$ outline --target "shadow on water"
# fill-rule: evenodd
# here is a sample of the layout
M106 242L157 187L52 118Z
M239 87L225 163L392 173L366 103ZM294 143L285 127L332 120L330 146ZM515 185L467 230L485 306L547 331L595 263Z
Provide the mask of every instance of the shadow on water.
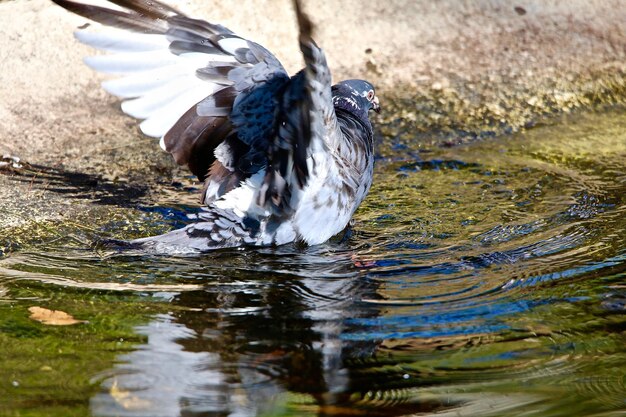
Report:
M28 407L37 415L155 416L314 416L400 416L404 415L473 416L527 415L532 416L614 415L626 411L626 286L626 120L621 114L588 115L575 123L535 129L525 134L427 153L428 160L402 160L402 150L390 143L389 158L379 159L374 189L358 214L355 228L347 237L317 247L228 250L195 257L146 256L94 251L74 241L58 239L0 259L0 352L6 359L0 377L0 409L22 410ZM89 322L58 331L29 320L27 309L32 304L67 311ZM172 227L182 220L182 212L177 212L167 220ZM52 395L45 401L34 395L44 389Z

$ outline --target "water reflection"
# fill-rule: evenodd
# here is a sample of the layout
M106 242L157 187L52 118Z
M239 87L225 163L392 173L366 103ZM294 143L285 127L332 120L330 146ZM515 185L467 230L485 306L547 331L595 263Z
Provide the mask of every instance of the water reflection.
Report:
M335 245L332 252L320 247L303 253L283 248L256 254L261 269L273 262L275 272L259 276L246 270L250 268L250 253L244 263L235 261L230 273L222 278L223 285L210 285L202 291L181 292L170 299L172 306L186 307L179 311L158 317L148 325L136 330L148 337L148 342L135 351L119 359L123 362L104 378L102 391L92 401L92 411L97 415L230 415L245 416L262 415L278 408L299 393L306 394L320 407L332 406L346 402L350 383L349 372L344 362L347 356L361 357L374 349L375 343L347 342L342 339L345 319L365 316L371 313L358 301L375 293L375 288L353 266L352 253ZM211 256L200 260L184 260L196 264L199 271L202 261L212 261ZM198 276L195 270L196 280L213 279Z
M120 356L121 363L105 375L101 386L104 391L97 394L91 399L91 409L94 415L119 416L174 416L181 415L181 411L188 408L193 409L193 404L204 401L209 408L205 410L221 411L220 405L223 401L228 408L228 392L212 392L208 389L190 403L187 399L189 395L193 395L194 388L205 386L209 389L212 384L218 387L223 387L224 377L219 368L219 356L215 353L185 351L178 341L194 336L192 331L184 326L175 323L171 315L161 315L148 325L137 327L138 334L147 336L148 342L129 354Z
M287 247L264 249L226 250L201 256L171 257L100 251L81 243L98 237L97 231L78 240L60 238L0 260L0 303L21 303L32 287L42 286L80 300L119 300L101 314L114 316L120 305L130 308L158 298L165 307L133 329L138 341L130 351L114 350L116 363L90 380L99 387L90 398L91 413L100 416L180 416L331 415L336 416L467 415L583 415L619 413L626 409L626 323L624 314L626 302L626 192L624 127L581 137L569 129L563 138L552 127L527 135L432 152L428 161L408 161L395 156L379 162L375 189L358 215L355 230L345 238L314 248ZM39 333L21 323L14 328L0 322L0 331L33 337ZM173 225L183 220L176 208L153 209L167 214L165 222ZM123 301L126 293L137 295L132 301Z

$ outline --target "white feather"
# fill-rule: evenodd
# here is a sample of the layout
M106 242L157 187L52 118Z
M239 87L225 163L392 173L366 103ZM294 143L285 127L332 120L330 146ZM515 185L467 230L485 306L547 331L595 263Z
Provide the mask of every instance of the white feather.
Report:
M332 208L332 216L329 216L327 210L320 210L315 201L327 201L329 196L328 182L330 178L336 178L340 176L336 173L337 165L332 161L332 157L325 151L313 152L312 157L306 159L309 170L312 174L303 190L299 193L291 196L299 201L291 201L291 206L297 206L297 210L293 220L294 227L299 235L310 245L314 245L323 243L342 230L348 222L352 214L352 207L344 207L343 211L336 206Z
M205 201L210 202L216 199L220 196L220 195L219 191L221 183L214 181L211 180L206 187L205 196Z
M170 43L164 35L152 34L139 34L126 31L116 30L110 30L103 32L97 32L82 30L74 32L74 37L82 43L104 51L113 52L138 52L158 50L167 50Z
M249 47L248 42L244 39L236 37L231 38L225 38L218 41L218 45L225 51L229 53L234 55L237 50L243 48L248 49Z
M122 109L126 114L139 119L144 119L149 117L161 108L166 106L179 95L184 93L189 90L198 86L198 80L188 76L181 76L173 79L169 82L152 90L146 94L138 98L132 100L128 100L122 103Z
M219 208L235 210L235 212L251 214L258 214L260 218L270 214L257 205L259 190L265 176L265 170L263 169L258 172L247 179L238 187L227 193L213 204Z
M176 123L181 114L175 113L171 113L169 114L165 114L160 117L155 117L149 118L142 122L139 126L141 131L147 136L156 138L161 137Z
M124 98L139 97L169 82L176 77L187 74L197 80L196 73L197 69L209 65L212 61L217 65L227 65L228 61L222 56L210 54L190 53L177 56L171 54L167 56L175 60L173 64L169 62L164 65L154 67L156 68L138 72L133 72L128 76L116 79L105 81L102 85L105 90L110 93ZM200 82L213 84L203 80Z
M99 72L125 75L121 78L104 81L102 85L106 91L123 98L132 98L122 103L122 110L131 116L140 119L145 119L140 125L142 132L150 137L161 137L160 145L164 149L163 137L182 115L193 106L223 86L199 79L196 75L197 69L205 67L212 62L223 65L232 62L236 62L235 58L221 54L206 54L193 52L176 55L171 53L169 49L170 43L165 35L139 34L117 29L102 31L77 31L74 36L81 42L104 51L114 52L110 55L102 55L84 58L84 63ZM229 52L234 54L237 49L248 47L247 41L239 38L230 38L220 41L220 46Z
M186 111L207 95L211 93L212 89L210 85L205 83L197 86L198 87L188 89L185 93L180 94L164 106L159 108L150 114L149 118L139 125L143 133L152 137L161 137L166 133Z
M275 233L274 242L276 245L280 245L292 242L298 237L294 229L292 222L283 222L278 228Z
M102 83L103 88L110 93L123 98L139 97L171 81L172 79L190 72L188 66L184 64L179 64L162 67L147 71L140 72L126 77L109 80Z
M177 56L172 54L167 50L157 50L155 51L149 51L129 53L123 53L111 55L104 55L88 57L84 58L84 62L92 68L98 71L106 73L119 74L150 70L165 66L173 65L177 63Z

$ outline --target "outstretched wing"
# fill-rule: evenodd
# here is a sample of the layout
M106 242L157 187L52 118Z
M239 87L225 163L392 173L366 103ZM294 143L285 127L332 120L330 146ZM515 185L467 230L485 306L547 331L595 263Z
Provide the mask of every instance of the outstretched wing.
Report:
M103 87L109 92L124 99L122 109L125 113L142 120L140 127L145 135L161 138L161 146L173 155L177 163L188 166L201 180L213 175L213 181L208 181L206 186L215 188L213 193L207 193L208 200L218 197L238 185L239 180L258 168L259 162L254 160L256 151L250 152L254 144L238 141L239 136L246 138L271 126L273 117L255 118L230 117L237 98L245 95L263 98L263 94L246 94L271 81L272 86L266 89L265 96L269 95L289 79L285 69L273 55L260 45L242 38L223 26L188 17L170 6L154 0L109 0L120 7L115 9L90 5L68 0L51 0L70 11L113 28L103 32L80 30L74 34L80 42L114 54L86 58L85 62L97 71L121 75L123 77L103 82ZM263 101L266 109L274 104L272 99ZM215 149L224 143L223 149ZM273 107L268 113L273 116Z
M208 204L224 196L265 167L264 179L255 192L255 204L264 210L287 214L297 200L291 202L294 191L304 189L313 169L329 166L324 159L330 159L341 135L332 102L331 77L324 54L312 39L312 24L302 11L298 1L294 2L300 30L300 45L306 64L305 70L290 78L278 60L262 46L242 38L223 26L188 17L171 7L154 0L108 0L119 7L114 9L85 4L71 0L51 0L75 13L116 29L104 32L76 31L78 41L114 54L86 58L86 63L97 71L122 75L123 77L103 82L103 87L113 94L123 98L122 111L141 120L140 128L146 135L161 138L161 146L173 155L177 163L188 166L192 172L206 182L202 200Z
M266 175L260 193L260 204L265 205L269 204L284 211L290 203L294 187L303 188L311 174L311 169L322 169L329 164L323 163L321 168L315 166L321 159L331 158L341 135L333 105L331 88L332 78L324 53L316 44L312 38L313 25L302 9L298 0L293 0L299 28L299 43L306 65L304 69L293 77L277 103L277 126L273 140L268 147L268 163Z
M323 138L322 143L329 148L337 145L336 141L340 138L340 133L333 103L331 87L332 87L332 76L325 55L312 38L313 25L308 17L302 10L299 0L293 0L299 25L299 43L306 65L304 71L305 75L306 95L305 106L310 118L310 136Z

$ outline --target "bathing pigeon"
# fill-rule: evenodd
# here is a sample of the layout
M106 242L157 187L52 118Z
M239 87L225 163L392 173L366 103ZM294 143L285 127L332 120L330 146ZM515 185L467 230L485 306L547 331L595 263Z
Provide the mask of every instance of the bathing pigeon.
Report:
M187 166L204 184L202 200L206 206L186 227L158 236L134 240L129 245L150 251L170 253L202 252L220 248L249 245L262 246L301 242L311 245L323 243L344 229L371 186L373 166L373 130L368 116L369 110L380 110L373 85L363 80L347 80L331 86L331 75L323 52L312 39L312 24L297 0L294 4L300 30L299 41L306 66L291 78L276 57L258 43L242 38L223 26L188 17L172 7L154 0L109 0L118 7L109 8L67 0L51 0L67 10L112 28L107 31L78 30L75 35L80 42L114 54L86 58L85 62L95 70L124 76L102 83L107 91L124 99L121 110L142 121L139 128L147 135L161 138L161 147L172 155L178 164Z

